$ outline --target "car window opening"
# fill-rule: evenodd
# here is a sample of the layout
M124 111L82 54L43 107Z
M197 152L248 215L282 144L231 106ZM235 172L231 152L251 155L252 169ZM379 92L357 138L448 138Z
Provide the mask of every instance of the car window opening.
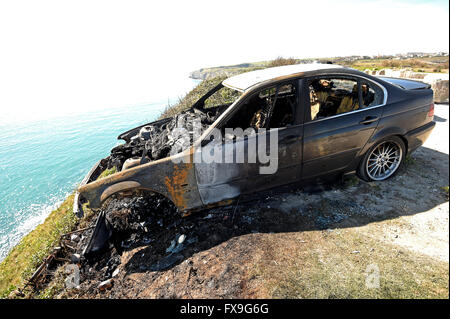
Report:
M245 102L240 108L227 122L223 127L232 129L239 128L245 129L252 128L256 131L263 128L268 129L285 127L294 124L294 116L297 105L297 96L295 84L290 83L276 86L261 90L259 93L254 95Z
M217 108L224 109L229 106L237 100L242 94L242 92L226 87L220 84L217 86L201 99L193 107L205 110L206 109L212 109Z
M311 120L315 120L328 117L358 109L360 109L358 93L358 82L354 80L342 79L316 79L311 82L309 86L311 109Z
M379 87L367 81L358 81L353 79L335 78L320 78L310 81L309 86L310 107L311 111L311 121L329 117L368 107L382 104L383 98L383 92Z

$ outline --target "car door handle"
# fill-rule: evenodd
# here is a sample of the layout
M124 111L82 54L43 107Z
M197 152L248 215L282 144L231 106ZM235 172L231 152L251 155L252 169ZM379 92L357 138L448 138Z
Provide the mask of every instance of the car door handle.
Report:
M365 118L360 122L358 123L361 124L366 125L374 122L378 120L379 118L375 116L368 116Z

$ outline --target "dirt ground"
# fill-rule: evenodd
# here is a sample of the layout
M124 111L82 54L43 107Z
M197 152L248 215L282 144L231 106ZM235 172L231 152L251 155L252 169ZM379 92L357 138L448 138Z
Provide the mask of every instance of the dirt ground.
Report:
M82 280L79 288L64 291L56 297L69 298L340 298L358 297L391 298L416 297L448 297L449 227L449 211L448 194L443 187L449 186L449 105L435 105L436 128L425 144L409 157L397 175L385 182L367 183L354 177L345 181L310 191L294 189L278 194L274 194L256 202L240 203L232 207L215 209L188 217L180 224L173 224L156 239L143 240L138 247L127 247L121 255L114 250L102 262L82 267ZM99 290L98 283L112 277L114 281L108 289ZM375 287L369 286L367 280L374 268L376 273ZM158 221L162 225L167 221Z

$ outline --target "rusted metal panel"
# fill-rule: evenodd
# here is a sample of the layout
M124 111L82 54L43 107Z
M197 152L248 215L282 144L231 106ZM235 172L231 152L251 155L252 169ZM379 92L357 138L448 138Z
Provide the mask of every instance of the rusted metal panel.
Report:
M195 173L192 162L192 149L177 155L134 167L111 175L80 187L78 191L80 195L89 201L89 206L94 209L100 208L102 202L114 193L129 189L143 189L159 193L168 198L177 206L180 211L184 211L196 208L202 206L202 202L199 195L195 178ZM182 161L183 157L186 164Z

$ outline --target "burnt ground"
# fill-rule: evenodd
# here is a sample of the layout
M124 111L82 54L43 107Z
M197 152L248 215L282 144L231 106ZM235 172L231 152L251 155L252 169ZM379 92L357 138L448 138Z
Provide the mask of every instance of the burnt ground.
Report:
M429 296L448 297L448 195L443 188L449 184L448 159L448 105L436 105L437 127L428 141L408 159L396 176L382 183L366 183L354 177L344 181L308 189L290 188L247 202L242 201L232 206L208 210L180 219L171 206L155 197L113 198L105 207L107 218L115 229L115 234L107 251L93 262L80 261L81 282L78 288L58 291L57 298L196 298L327 297L404 297ZM383 273L382 287L374 292L363 289L365 267L370 263L378 265ZM113 278L107 289L99 289L100 282ZM409 294L410 284L415 293ZM403 278L407 272L412 277Z

